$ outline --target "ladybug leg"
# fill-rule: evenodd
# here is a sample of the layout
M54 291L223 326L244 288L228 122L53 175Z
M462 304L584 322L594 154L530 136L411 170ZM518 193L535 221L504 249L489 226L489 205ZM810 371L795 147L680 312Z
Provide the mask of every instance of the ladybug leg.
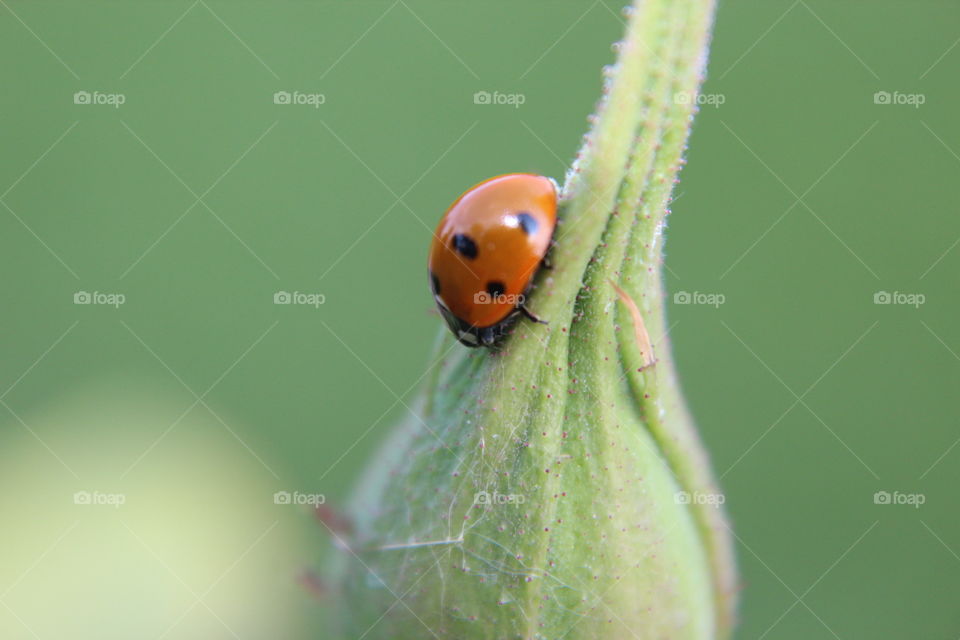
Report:
M520 312L527 318L533 322L546 325L549 324L547 321L541 319L529 310L524 304L519 307Z
M557 241L555 239L551 239L547 252L541 260L540 266L548 270L552 270L554 265L551 258L552 249L557 245Z

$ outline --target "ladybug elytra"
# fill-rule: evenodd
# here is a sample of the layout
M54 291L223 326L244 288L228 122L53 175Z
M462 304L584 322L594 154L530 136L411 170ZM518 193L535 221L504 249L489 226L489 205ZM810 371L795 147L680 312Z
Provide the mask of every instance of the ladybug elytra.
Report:
M439 223L431 245L428 262L430 285L441 314L458 340L468 347L491 346L520 313L535 321L542 322L525 307L525 300L533 280L550 247L557 219L557 186L550 178L532 174L508 174L489 179L469 189L452 204Z

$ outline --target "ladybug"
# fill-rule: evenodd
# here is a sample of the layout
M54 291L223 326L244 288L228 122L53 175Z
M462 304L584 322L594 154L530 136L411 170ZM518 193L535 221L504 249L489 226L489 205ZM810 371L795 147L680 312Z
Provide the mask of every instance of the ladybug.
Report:
M544 323L526 308L524 302L533 280L550 247L557 220L557 185L552 179L534 174L508 174L491 178L467 190L448 209L437 226L429 251L428 270L431 289L442 316L459 341L468 347L491 346L504 332L520 313L534 321Z

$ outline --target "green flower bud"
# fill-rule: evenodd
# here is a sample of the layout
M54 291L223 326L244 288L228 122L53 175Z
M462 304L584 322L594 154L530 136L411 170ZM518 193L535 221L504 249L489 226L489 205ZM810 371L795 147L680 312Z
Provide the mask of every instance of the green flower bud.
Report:
M713 0L647 0L635 6L590 134L564 189L552 270L542 270L529 305L550 324L520 323L498 352L466 350L442 339L439 361L420 401L373 462L350 505L351 537L338 535L337 573L345 637L471 639L710 639L726 637L732 624L735 582L729 531L707 459L681 397L666 338L661 270L662 234L670 193L681 163L695 101L675 98L696 93L702 75L713 11Z

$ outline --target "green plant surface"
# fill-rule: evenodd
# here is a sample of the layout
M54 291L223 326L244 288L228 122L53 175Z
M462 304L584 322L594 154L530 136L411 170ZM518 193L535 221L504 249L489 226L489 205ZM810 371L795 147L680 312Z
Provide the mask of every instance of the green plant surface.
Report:
M347 635L390 638L623 638L718 638L727 636L733 620L735 577L729 533L707 460L681 398L667 340L661 270L664 223L692 121L696 94L703 75L715 3L709 0L647 0L630 9L625 39L616 45L618 62L604 71L604 97L565 184L551 270L541 270L530 305L549 325L521 324L496 352L466 351L445 338L438 344L437 364L414 416L398 428L374 461L355 495L349 514L355 527L352 537L337 536ZM655 357L637 337L649 333Z

